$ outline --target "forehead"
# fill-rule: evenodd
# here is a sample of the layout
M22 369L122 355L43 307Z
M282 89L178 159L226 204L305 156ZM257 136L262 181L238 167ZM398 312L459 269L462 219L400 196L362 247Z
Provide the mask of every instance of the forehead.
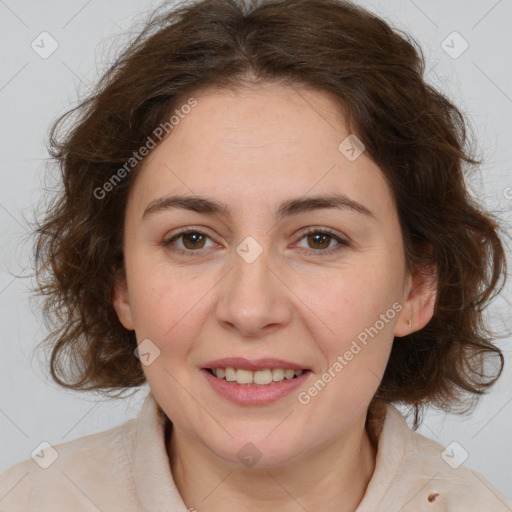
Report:
M348 159L339 146L351 135L345 125L340 105L333 96L323 91L273 84L230 90L206 90L193 95L197 105L179 121L171 133L146 159L132 191L136 195L139 213L153 200L166 194L184 193L188 195L215 196L235 208L258 202L275 202L312 193L338 192L349 196L363 203L371 192L373 206L384 209L390 205L391 195L381 172L372 160L364 153L355 160Z

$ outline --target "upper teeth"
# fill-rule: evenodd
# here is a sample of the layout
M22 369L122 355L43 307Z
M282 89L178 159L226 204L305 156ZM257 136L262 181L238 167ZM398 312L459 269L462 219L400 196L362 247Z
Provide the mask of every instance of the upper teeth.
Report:
M249 370L228 367L226 368L220 368L212 369L213 374L217 377L231 382L235 381L240 384L249 384L266 385L274 382L278 382L287 379L291 379L302 374L304 370L282 369L267 369L259 370L254 372Z

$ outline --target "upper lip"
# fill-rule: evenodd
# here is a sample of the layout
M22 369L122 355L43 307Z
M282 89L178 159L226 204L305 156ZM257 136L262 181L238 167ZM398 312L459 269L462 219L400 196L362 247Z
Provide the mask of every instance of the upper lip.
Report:
M276 369L280 368L284 369L303 370L307 370L308 368L301 364L281 359L271 358L248 359L241 357L229 357L214 360L204 364L203 368L213 369L220 368L225 368L229 367L239 369L255 371L266 369Z

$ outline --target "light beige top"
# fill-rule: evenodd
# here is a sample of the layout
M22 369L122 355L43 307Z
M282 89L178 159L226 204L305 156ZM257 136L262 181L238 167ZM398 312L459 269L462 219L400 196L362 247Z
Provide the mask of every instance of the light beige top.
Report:
M150 391L138 416L117 427L54 446L59 457L45 470L32 459L16 464L0 476L0 512L6 512L158 512L184 512L188 511L174 483L165 446L165 425L169 422ZM356 512L512 512L512 505L481 474L464 466L454 469L440 456L445 447L410 429L402 414L393 405L387 405L385 421L379 436L375 471L367 488L365 495ZM44 460L51 461L55 453L49 449L40 454L39 463L45 465Z

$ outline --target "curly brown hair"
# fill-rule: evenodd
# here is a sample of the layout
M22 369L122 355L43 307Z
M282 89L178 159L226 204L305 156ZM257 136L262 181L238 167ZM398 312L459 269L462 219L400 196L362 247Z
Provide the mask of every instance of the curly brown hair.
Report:
M134 355L136 335L122 326L111 303L115 282L123 273L123 226L127 197L143 159L134 163L134 155L187 97L206 88L236 87L247 80L307 86L334 94L344 109L347 126L364 144L371 159L380 167L390 186L399 216L408 268L437 273L437 295L434 315L425 327L394 344L385 373L372 403L396 402L413 406L416 429L424 407L431 404L447 411L467 412L503 372L504 359L483 319L483 310L503 287L506 275L506 262L498 220L471 197L465 185L465 172L480 163L467 147L468 124L463 115L445 96L424 81L425 58L415 40L359 6L343 0L201 0L171 6L165 3L152 13L141 32L125 47L85 101L56 119L50 130L48 151L61 170L62 186L45 207L45 216L34 228L36 291L44 296L43 316L52 329L42 344L51 349L50 368L53 379L64 387L118 395L146 382L140 362ZM490 356L500 363L492 376L483 371ZM66 122L74 117L74 123L66 129ZM126 162L131 160L133 169L127 170Z

